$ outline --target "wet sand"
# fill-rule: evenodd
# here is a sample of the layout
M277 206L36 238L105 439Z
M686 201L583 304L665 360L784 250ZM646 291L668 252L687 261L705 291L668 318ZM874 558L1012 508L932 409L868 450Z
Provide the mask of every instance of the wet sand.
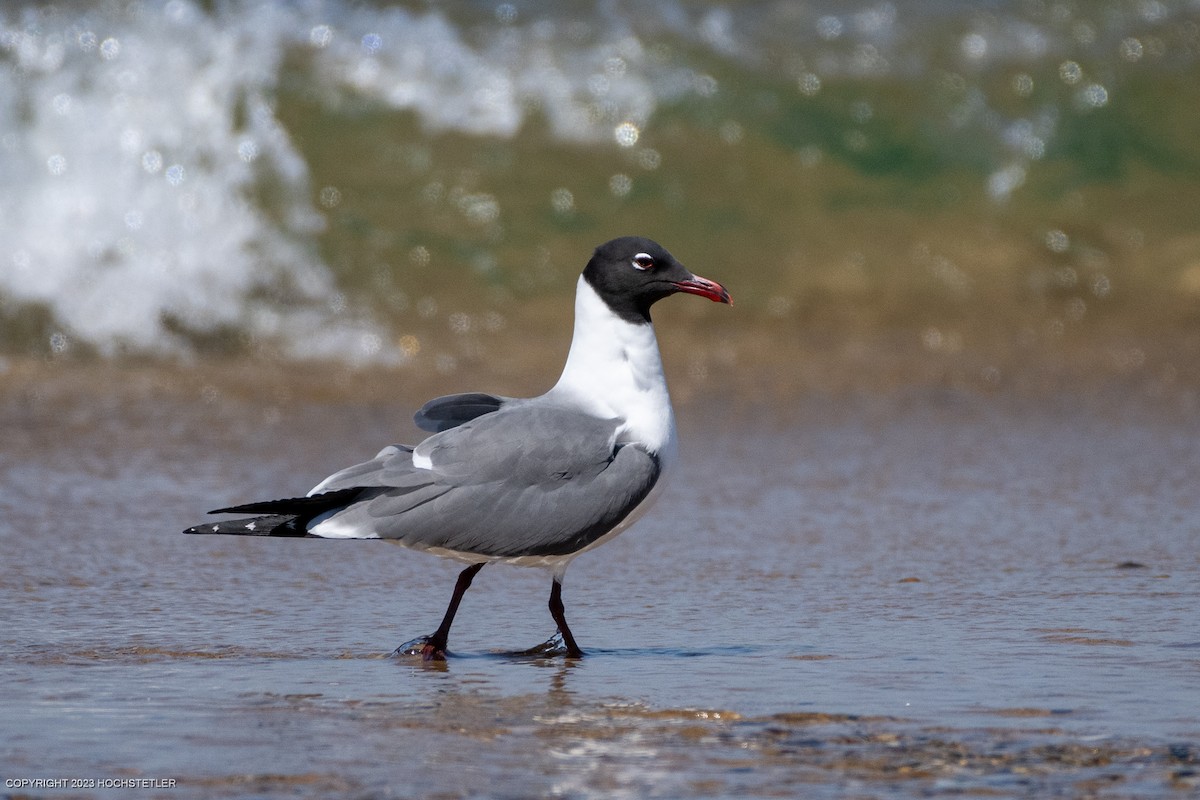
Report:
M383 543L185 537L178 532L216 505L306 489L334 469L415 434L407 415L427 396L466 388L539 389L532 366L474 380L416 370L373 376L342 369L320 386L307 366L8 364L0 394L3 570L0 574L0 772L7 779L100 780L98 788L7 787L10 796L715 797L838 797L989 796L1186 797L1200 786L1200 507L1194 486L1200 465L1195 393L1177 371L1066 381L1051 368L962 383L924 358L893 364L888 385L836 375L832 362L783 377L769 369L729 386L718 357L703 370L671 353L685 464L657 508L633 530L573 565L564 591L569 616L588 657L578 663L512 657L551 632L543 573L500 567L483 570L463 604L446 665L387 658L392 647L437 625L456 566ZM112 782L144 778L175 782L135 788Z

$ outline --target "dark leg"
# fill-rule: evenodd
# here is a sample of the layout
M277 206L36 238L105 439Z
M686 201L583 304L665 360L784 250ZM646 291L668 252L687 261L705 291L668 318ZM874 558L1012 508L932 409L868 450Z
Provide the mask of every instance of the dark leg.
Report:
M467 567L459 574L453 594L439 628L431 635L417 639L400 646L394 654L414 655L420 654L425 661L444 661L449 632L463 595L470 586L474 577L483 566L482 562Z
M556 623L566 648L566 656L570 658L581 658L584 654L577 644L566 622L564 613L565 609L561 596L561 583L556 578L553 582L548 606L552 617Z
M565 619L564 608L561 595L562 588L559 580L554 579L549 600L549 610L557 626L556 634L543 643L516 654L517 655L543 658L564 655L569 658L581 658L584 654L576 642Z

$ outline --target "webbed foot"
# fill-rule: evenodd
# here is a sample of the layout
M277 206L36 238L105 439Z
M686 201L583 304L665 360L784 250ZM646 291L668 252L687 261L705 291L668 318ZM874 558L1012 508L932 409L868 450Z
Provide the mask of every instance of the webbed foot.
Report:
M423 661L446 661L445 645L437 643L435 635L428 635L419 637L402 644L393 651L392 656L420 656Z
M572 647L572 643L568 643L561 631L557 631L554 635L544 642L521 652L517 655L529 657L545 658L561 656L566 656L572 658L579 658L583 656L583 652L576 647Z

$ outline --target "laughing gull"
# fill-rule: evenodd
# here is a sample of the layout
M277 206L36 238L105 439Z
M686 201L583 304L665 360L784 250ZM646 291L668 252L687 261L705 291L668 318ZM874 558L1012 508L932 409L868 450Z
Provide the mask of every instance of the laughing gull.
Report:
M437 631L400 646L395 653L420 655L426 660L444 660L449 631L462 596L485 563L500 562L548 568L553 574L549 608L559 633L527 654L583 656L565 620L560 581L572 559L619 534L641 516L658 494L676 457L676 429L649 307L659 300L680 291L731 304L730 294L718 283L692 274L658 243L642 237L622 237L598 246L579 279L576 292L574 334L559 382L542 396L520 399L480 393L450 395L429 401L414 415L417 426L434 434L415 447L391 444L369 461L341 470L322 481L305 497L243 504L210 512L261 515L194 526L185 533L386 540L470 564L459 575L449 606Z

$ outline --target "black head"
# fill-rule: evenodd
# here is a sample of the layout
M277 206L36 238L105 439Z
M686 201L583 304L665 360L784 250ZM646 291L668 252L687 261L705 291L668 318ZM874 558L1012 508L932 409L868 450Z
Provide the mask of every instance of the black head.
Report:
M693 274L673 257L666 249L650 239L630 236L615 239L598 246L583 272L584 279L617 315L630 322L650 322L650 306L662 298L680 292L700 295L717 302L733 304L728 292L719 284Z

